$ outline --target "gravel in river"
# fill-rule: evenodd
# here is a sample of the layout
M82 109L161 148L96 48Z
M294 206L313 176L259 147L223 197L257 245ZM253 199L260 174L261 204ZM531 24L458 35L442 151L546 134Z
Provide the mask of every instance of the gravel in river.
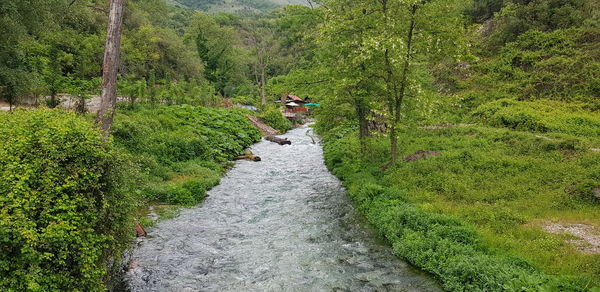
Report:
M291 147L263 141L253 146L252 151L262 158L262 162L238 161L222 180L220 185L211 190L207 199L199 206L183 210L178 218L159 222L133 252L134 265L125 276L131 291L439 291L437 284L427 276L413 269L392 254L391 248L381 241L354 209L339 181L324 166L321 146L308 136L309 127L305 126L282 135L292 141Z

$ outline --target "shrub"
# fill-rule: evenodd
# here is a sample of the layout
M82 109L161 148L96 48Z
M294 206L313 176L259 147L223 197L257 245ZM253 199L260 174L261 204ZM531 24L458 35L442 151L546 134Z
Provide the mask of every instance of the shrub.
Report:
M188 106L158 106L154 107L144 107L131 111L123 111L117 115L114 130L115 142L132 153L151 156L161 163L170 165L176 162L186 161L198 158L208 161L226 161L243 152L245 148L260 139L260 132L247 121L246 117L236 111Z
M569 134L581 136L600 136L600 118L597 114L589 112L582 104L558 102L549 100L525 101L517 101L509 99L501 99L481 105L473 111L472 115L488 125L504 127L525 131L542 132L553 132ZM562 145L559 147L574 147L574 145ZM570 144L576 143L571 141Z
M258 106L260 102L259 101L258 97L239 95L241 96L236 96L232 98L232 102L235 104L245 105Z
M585 181L579 182L574 183L566 188L566 193L570 195L574 199L597 204L600 204L600 183L596 180L586 179Z
M249 123L242 110L238 109L231 110L186 106L140 106L133 110L123 109L116 115L114 134L116 144L132 155L140 170L140 191L143 195L143 200L173 204L192 205L201 201L206 195L206 191L218 183L224 167L223 163L243 152L245 148L261 139L260 132Z
M260 116L265 123L277 130L283 133L293 128L293 124L289 120L283 116L277 107L269 107L264 109Z
M103 279L107 274L109 263L113 262L127 245L131 228L129 216L133 201L124 193L121 173L124 163L109 141L105 141L91 123L72 113L56 110L41 109L36 111L18 110L11 114L0 114L0 237L0 290L32 290L41 291L76 290L91 291L104 290Z

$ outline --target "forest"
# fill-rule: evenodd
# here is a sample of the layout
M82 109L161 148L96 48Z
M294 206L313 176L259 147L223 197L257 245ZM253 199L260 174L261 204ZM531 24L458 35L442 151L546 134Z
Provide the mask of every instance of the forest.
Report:
M182 207L198 205L234 164L230 161L263 138L247 117L254 116L283 134L299 125L280 114L285 108L279 101L290 93L321 105L311 111L315 131L321 136L325 166L341 180L355 208L381 236L397 257L427 274L445 291L600 291L600 3L596 0L387 0L257 1L125 0L118 67L116 112L110 133L103 132L94 121L103 89L103 66L110 0L0 0L0 199L0 291L113 291L114 280L123 270L136 223L149 227L156 223L147 219L148 207L157 208L164 221L177 216Z

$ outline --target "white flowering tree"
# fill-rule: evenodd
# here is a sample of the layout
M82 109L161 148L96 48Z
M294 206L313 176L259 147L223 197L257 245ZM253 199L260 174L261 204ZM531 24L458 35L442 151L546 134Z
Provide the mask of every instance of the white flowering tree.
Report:
M363 115L367 114L373 104L381 104L387 116L391 150L390 165L398 161L398 127L402 119L403 105L408 97L417 97L421 83L414 71L414 66L426 66L439 59L458 56L465 47L459 39L464 31L461 13L465 0L330 0L323 3L327 13L321 41L329 47L330 72L336 81L336 89L340 94L344 92L354 101L357 115L359 120L361 136L368 134Z

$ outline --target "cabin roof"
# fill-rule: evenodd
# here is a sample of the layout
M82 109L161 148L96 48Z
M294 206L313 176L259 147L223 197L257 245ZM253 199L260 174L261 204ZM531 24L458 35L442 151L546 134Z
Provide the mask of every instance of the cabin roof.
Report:
M286 96L294 101L304 101L303 99L295 95L289 94Z

